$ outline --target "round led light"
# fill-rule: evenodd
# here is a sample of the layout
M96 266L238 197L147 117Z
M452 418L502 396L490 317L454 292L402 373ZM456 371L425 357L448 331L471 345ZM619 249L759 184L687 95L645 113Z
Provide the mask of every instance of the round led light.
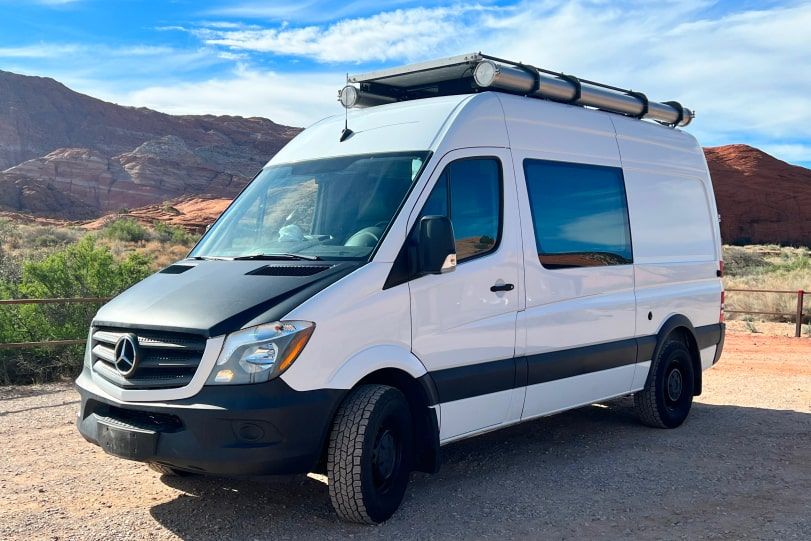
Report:
M359 96L358 89L351 85L347 85L343 88L342 88L339 94L339 100L345 108L351 108L357 103Z
M493 84L496 77L499 72L498 68L494 62L486 60L479 63L474 70L474 80L477 85L481 87L488 87Z

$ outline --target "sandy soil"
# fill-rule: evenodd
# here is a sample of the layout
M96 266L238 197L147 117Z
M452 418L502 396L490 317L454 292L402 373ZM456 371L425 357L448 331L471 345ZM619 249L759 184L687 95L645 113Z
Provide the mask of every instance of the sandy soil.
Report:
M584 408L497 432L444 448L444 464L437 476L415 474L401 510L386 524L373 528L340 523L330 508L327 488L320 480L305 476L232 480L213 478L162 478L142 465L110 457L78 436L73 424L79 398L68 384L0 389L0 539L155 539L428 538L486 538L811 539L811 339L730 333L721 363L705 375L704 394L697 399L690 417L680 429L670 431L645 428L635 420L630 399Z
M727 330L732 332L756 335L766 335L790 337L794 337L796 333L796 324L794 323L755 321L748 323L742 320L727 320ZM811 325L805 324L801 327L801 333L802 337L807 338L811 337Z

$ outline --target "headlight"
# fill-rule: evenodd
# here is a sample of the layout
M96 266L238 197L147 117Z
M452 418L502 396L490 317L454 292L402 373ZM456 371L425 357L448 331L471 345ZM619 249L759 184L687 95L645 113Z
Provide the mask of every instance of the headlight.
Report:
M261 383L268 381L284 372L296 359L308 341L315 327L315 323L303 321L285 321L261 325L229 334L218 359L207 381L206 385Z

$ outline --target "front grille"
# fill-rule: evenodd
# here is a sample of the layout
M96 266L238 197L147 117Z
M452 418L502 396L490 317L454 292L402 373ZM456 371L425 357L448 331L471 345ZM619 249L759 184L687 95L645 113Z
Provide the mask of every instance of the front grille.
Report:
M94 371L100 376L118 386L127 389L161 389L182 387L190 383L200 363L206 343L205 337L191 334L104 327L93 328L91 340L91 352ZM140 354L140 361L133 372L126 377L122 376L115 365L115 347L120 337L126 334L134 334L137 338L137 344Z

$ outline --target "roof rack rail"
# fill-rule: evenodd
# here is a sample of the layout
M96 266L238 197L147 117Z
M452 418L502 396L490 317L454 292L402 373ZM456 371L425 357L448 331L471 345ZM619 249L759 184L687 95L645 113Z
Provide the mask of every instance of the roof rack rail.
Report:
M347 84L339 93L339 100L345 108L368 107L390 103L438 96L473 93L491 90L589 107L640 119L650 119L673 127L689 125L696 113L675 101L658 102L650 101L645 94L540 68L534 66L483 54L478 52L387 69L347 77Z

